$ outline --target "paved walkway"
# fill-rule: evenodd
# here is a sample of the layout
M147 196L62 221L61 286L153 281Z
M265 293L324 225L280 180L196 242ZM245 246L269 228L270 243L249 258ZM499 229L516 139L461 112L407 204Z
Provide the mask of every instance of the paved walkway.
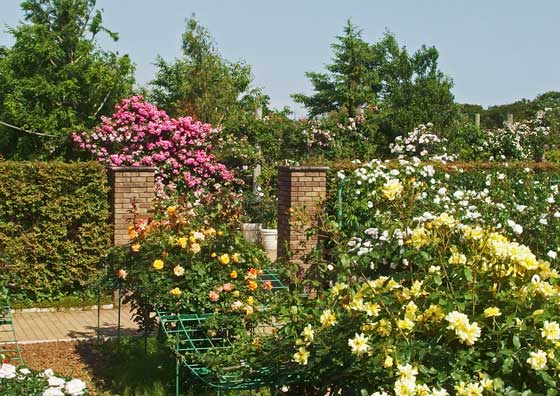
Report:
M97 310L84 310L82 311L36 312L14 313L14 320L16 335L19 342L23 344L30 343L62 341L82 340L96 337L97 319ZM108 337L117 336L118 312L117 308L108 310L101 310L100 323L100 335ZM127 307L123 307L121 313L121 335L137 335L137 325L131 320L131 315ZM5 336L0 332L0 342L6 340Z

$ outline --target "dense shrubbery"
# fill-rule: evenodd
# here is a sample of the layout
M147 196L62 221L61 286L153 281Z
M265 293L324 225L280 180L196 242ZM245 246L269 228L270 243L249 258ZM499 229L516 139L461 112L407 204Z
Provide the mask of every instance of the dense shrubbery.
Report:
M560 220L556 207L557 187L550 183L550 175L519 166L461 171L457 165L448 165L450 172L430 164L403 160L398 163L373 162L339 175L344 182L344 207L341 227L330 221L323 222L322 231L331 234L331 247L328 255L310 262L313 276L269 310L270 324L283 324L272 336L247 334L244 343L238 343L232 355L221 359L243 359L252 367L274 367L274 376L291 374L295 382L287 389L290 394L322 395L329 391L343 395L455 395L462 396L499 395L555 395L558 384L560 325L558 272L553 268L557 255L555 234ZM306 296L300 293L314 287L314 293ZM523 243L535 246L537 254Z
M69 164L54 162L47 163L33 162L0 162L0 245L1 259L5 264L14 265L8 272L9 278L16 286L10 290L14 300L55 300L63 296L83 293L84 287L96 273L101 258L110 246L109 206L107 198L108 187L104 167L98 163L79 163Z

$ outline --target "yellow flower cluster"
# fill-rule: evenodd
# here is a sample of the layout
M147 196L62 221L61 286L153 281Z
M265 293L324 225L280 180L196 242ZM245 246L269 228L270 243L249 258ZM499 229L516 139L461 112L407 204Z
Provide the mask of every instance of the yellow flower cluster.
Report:
M423 227L419 227L413 230L411 235L407 242L407 243L412 245L414 248L419 249L427 245L430 241L427 230Z
M480 337L481 333L481 329L476 322L470 323L466 315L457 311L453 311L448 314L445 318L449 323L448 329L455 331L456 334L461 342L465 344L470 346L474 344Z

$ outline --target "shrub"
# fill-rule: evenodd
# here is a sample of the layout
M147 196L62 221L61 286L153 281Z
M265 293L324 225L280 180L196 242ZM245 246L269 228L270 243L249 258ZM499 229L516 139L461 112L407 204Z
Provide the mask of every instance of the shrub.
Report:
M262 280L263 270L271 267L264 252L255 245L245 241L239 231L234 230L236 223L227 223L222 219L212 219L212 210L206 205L192 206L172 206L156 213L153 219L139 219L128 228L132 244L114 249L108 260L110 267L109 276L120 280L122 287L130 291L124 301L131 301L136 310L135 319L143 329L150 330L154 324L150 314L156 310L189 313L219 312L232 315L236 319L250 318L269 297L272 283Z
M0 248L3 263L13 265L7 273L12 284L11 293L16 300L30 300L34 301L55 300L67 295L83 293L84 287L97 272L99 261L110 245L109 206L107 198L108 187L104 167L98 163L22 162L0 162Z
M394 164L373 162L345 174L345 201L342 228L329 228L333 242L329 257L310 263L317 268L314 279L308 280L268 311L270 325L282 326L269 337L247 335L243 344L238 344L231 355L256 367L269 367L274 378L290 378L289 394L394 395L555 395L558 387L560 324L560 276L554 268L556 249L538 255L522 243L522 238L545 250L550 241L540 242L525 234L545 213L551 227L558 227L555 207L558 191L531 169L512 167L502 172L470 173L474 180L454 178L469 172L447 172L430 164L402 161ZM483 185L487 192L465 188L475 180ZM556 232L534 229L533 234L555 236ZM519 208L523 203L517 199L529 199L532 207ZM301 295L311 287L314 293ZM520 180L523 188L514 187ZM523 218L527 209L532 214Z
M211 189L215 183L232 181L233 174L222 164L218 163L210 152L212 147L209 140L216 132L210 124L204 124L189 117L171 118L164 111L145 101L142 96L134 96L116 105L114 114L110 117L103 117L101 125L92 133L73 134L72 139L80 149L90 152L98 160L110 166L154 166L158 168L157 178L163 185L176 187L184 193L199 189Z
M65 378L57 376L49 369L42 372L33 371L23 366L17 367L8 363L2 363L0 366L0 391L3 396L19 396L23 395L30 396L85 396L89 395L86 385L82 380Z

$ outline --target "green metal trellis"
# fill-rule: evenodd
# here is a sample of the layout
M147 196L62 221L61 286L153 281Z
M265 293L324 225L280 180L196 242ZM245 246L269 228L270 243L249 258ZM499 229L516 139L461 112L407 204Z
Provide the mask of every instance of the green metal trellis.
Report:
M7 290L4 288L0 287L0 333L2 336L0 339L0 355L2 355L11 362L18 362L20 365L24 363L19 346L14 326L14 321L8 295Z
M209 331L205 325L216 314L210 313L175 313L158 310L156 313L162 330L172 344L176 360L175 387L175 395L179 396L180 388L180 370L182 366L188 369L196 379L216 390L216 395L220 396L223 391L230 390L248 390L266 387L274 388L289 382L290 378L284 377L272 379L269 369L265 367L253 369L253 378L249 379L243 378L241 371L247 368L241 361L237 367L223 367L223 373L216 373L198 362L196 357L208 352L227 349L233 346L233 334L227 329ZM265 273L260 278L261 282L271 281L273 291L287 289L276 273Z

